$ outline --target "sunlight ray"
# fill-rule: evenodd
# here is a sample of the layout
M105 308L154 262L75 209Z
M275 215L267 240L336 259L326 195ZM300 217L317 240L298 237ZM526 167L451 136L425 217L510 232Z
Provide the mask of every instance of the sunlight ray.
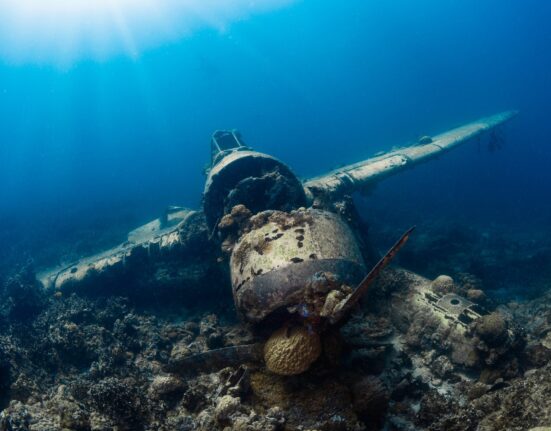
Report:
M69 65L80 59L104 60L114 55L125 55L135 58L146 49L187 35L198 28L209 27L223 31L234 20L290 4L297 0L266 0L259 2L248 0L143 0L2 0L0 4L0 60L12 63L43 63Z

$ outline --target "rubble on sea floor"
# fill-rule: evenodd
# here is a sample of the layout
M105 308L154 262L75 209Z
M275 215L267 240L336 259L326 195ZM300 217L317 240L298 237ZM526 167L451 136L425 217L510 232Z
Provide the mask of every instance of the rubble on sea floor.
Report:
M341 329L336 363L323 358L307 373L292 377L274 376L259 362L245 363L208 372L178 373L168 371L171 360L212 349L256 342L256 337L229 312L201 307L183 314L137 309L126 299L114 297L46 297L32 286L31 277L14 277L3 287L0 346L0 391L4 409L0 416L0 430L168 430L373 430L377 429L484 430L524 429L551 424L551 408L548 402L551 392L551 326L551 308L546 298L527 303L502 306L468 325L466 338L460 340L434 315L404 305L413 285L431 286L427 280L396 270L387 270L362 306ZM468 286L447 279L446 293L463 293ZM24 310L13 308L13 299L24 296L30 306ZM432 284L435 290L442 289L440 281Z

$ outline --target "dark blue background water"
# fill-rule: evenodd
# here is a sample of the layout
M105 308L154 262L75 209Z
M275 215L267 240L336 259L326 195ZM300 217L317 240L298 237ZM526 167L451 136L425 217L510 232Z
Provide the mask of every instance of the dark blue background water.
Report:
M102 62L83 59L65 68L49 65L0 63L0 217L3 228L17 231L22 220L45 230L61 224L75 229L120 215L135 223L156 217L168 203L199 207L203 183L202 169L209 159L209 135L218 128L240 128L248 145L283 159L304 178L375 153L501 110L517 108L522 114L504 131L508 142L502 151L491 153L472 145L385 183L372 197L383 210L394 214L405 225L436 217L515 225L538 224L545 231L551 224L551 86L551 5L541 0L382 1L348 0L344 2L308 0L232 23L225 32L202 27L186 38L144 51L137 60L121 55Z

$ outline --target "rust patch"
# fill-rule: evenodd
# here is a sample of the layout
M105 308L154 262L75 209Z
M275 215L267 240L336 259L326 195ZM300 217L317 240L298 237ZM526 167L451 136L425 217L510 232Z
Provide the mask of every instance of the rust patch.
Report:
M245 243L240 244L235 251L234 256L235 262L239 269L240 274L243 274L245 263L251 250L251 245L247 242L243 242Z
M265 253L270 251L272 247L271 243L272 239L268 237L264 238L253 248L258 254L263 255Z

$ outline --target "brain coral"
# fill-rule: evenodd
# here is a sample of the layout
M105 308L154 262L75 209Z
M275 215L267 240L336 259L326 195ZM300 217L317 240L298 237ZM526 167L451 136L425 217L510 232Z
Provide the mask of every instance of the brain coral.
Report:
M274 332L265 345L264 350L264 358L268 369L273 372L280 375L294 375L299 374L307 370L312 363L318 358L321 352L321 343L318 335L314 333L310 333L305 327L299 326L290 328L284 327Z

